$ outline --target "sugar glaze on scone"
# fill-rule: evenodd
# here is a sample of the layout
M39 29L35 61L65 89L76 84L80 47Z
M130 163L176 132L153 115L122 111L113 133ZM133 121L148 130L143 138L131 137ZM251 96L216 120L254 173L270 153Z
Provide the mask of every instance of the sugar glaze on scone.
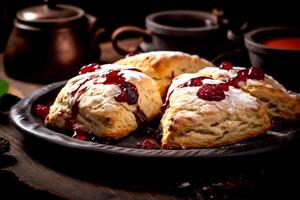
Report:
M197 86L192 86L182 87L183 84L188 82L194 78L201 76L199 73L193 74L184 74L179 76L174 79L168 91L169 105L165 111L161 121L162 133L163 131L162 146L165 148L203 148L214 147L238 142L264 133L270 128L271 124L264 107L258 102L256 98L236 88L229 86L227 91L224 91L224 99L215 101L205 100L199 97L199 90L205 85L214 85L223 84L223 82L204 78L201 85Z
M154 51L152 52L137 54L133 56L127 57L116 62L117 64L124 65L128 65L133 66L139 69L144 73L148 75L153 78L156 82L159 88L161 95L164 96L168 87L171 83L173 78L181 74L186 73L192 73L196 72L205 67L210 66L214 66L213 64L206 60L196 55L192 55L185 53L177 51Z
M300 100L299 96L295 95L291 91L287 91L284 87L269 75L264 74L264 77L258 80L256 79L247 78L239 82L238 85L242 90L250 94L258 99L266 108L268 112L269 117L274 118L280 118L288 120L293 120L300 119ZM199 71L199 74L210 77L217 80L228 81L233 79L238 76L239 71L246 70L246 68L234 67L228 70L215 67L209 67Z
M117 65L102 65L97 71L86 73L75 77L69 80L59 93L54 103L50 108L49 114L45 120L45 125L70 130L81 130L92 133L101 138L112 139L118 139L127 135L138 128L139 124L144 120L150 120L161 113L160 109L162 102L159 92L156 87L156 83L148 76L136 70L129 66L125 69ZM114 83L121 80L122 86Z

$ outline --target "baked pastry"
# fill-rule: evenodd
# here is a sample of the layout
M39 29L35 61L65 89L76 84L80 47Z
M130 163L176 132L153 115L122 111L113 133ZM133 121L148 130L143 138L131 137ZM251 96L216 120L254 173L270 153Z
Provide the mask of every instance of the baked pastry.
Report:
M256 98L247 93L228 85L221 81L212 79L202 76L198 73L192 74L184 74L179 76L174 79L168 91L165 109L166 109L161 120L162 136L162 146L165 148L201 148L214 147L238 142L264 133L270 128L271 124L264 107L260 104Z
M186 73L192 73L196 72L205 67L210 66L214 66L213 64L206 60L195 55L190 55L186 53L175 51L155 51L153 52L137 54L133 56L127 57L116 62L117 64L124 65L128 65L133 66L139 69L144 73L148 75L153 78L156 82L159 88L161 95L164 96L168 87L171 83L173 78L181 74Z
M111 65L91 65L86 67L81 70L81 74L69 80L59 93L54 103L50 108L50 111L44 122L48 126L55 127L75 131L75 135L84 132L90 132L101 138L111 139L115 140L123 137L135 130L146 120L150 120L161 113L161 109L162 101L159 92L156 88L156 84L152 78L131 67L121 68L117 65Z
M299 97L291 92L286 90L283 86L270 76L263 73L259 68L253 67L248 69L239 67L231 67L227 62L228 68L221 69L216 67L210 67L199 71L200 76L201 75L228 82L234 87L239 88L255 97L267 108L268 114L270 118L280 118L288 120L294 120L300 118L300 101Z

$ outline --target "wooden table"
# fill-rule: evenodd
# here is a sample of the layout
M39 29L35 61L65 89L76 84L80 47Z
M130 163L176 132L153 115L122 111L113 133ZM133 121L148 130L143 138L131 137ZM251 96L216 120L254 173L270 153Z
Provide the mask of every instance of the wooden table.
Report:
M38 199L60 199L62 198L71 199L158 199L164 200L175 199L204 199L201 193L206 191L204 186L198 189L199 193L179 193L172 188L166 180L168 173L176 177L181 169L180 164L185 166L185 170L193 167L194 163L180 163L176 166L172 165L167 166L156 162L151 164L152 160L145 165L146 162L119 160L119 162L107 158L97 157L98 165L94 165L90 158L87 162L80 152L75 152L38 141L18 131L8 122L0 123L0 136L9 140L11 144L11 148L10 152L4 155L0 156L0 200L3 193L10 196L6 199L14 199L17 195L21 195L25 198ZM268 197L269 192L277 191L276 187L291 189L290 184L277 184L278 182L287 182L291 179L298 180L299 176L297 161L299 161L298 154L291 159L286 160L279 165L277 161L269 163L263 166L251 160L248 162L241 161L236 165L232 165L231 172L241 169L251 168L250 173L244 177L251 182L244 187L245 191L242 193L248 196L253 193L254 197L265 193L260 190L266 191L266 197ZM0 55L0 79L5 79L9 81L12 87L21 92L24 96L28 96L35 90L41 87L42 85L13 80L4 74L2 61L4 56ZM102 45L103 56L102 60L106 62L112 62L120 57L112 50L110 42ZM195 171L204 174L206 173L200 163ZM209 166L209 168L217 169L221 168L223 170L225 166ZM149 185L144 183L149 179ZM285 191L282 196L287 197ZM206 198L212 198L215 196L209 196ZM143 168L148 164L148 168ZM130 166L131 170L126 168ZM218 170L217 172L211 174L218 174ZM276 178L277 182L273 182ZM269 187L264 185L272 185Z

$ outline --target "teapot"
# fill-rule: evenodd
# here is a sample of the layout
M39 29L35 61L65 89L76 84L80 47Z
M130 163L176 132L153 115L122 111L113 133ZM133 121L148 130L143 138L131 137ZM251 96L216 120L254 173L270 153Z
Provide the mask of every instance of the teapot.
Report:
M13 29L10 35L4 55L4 67L7 75L13 78L26 81L41 83L47 83L66 79L72 77L77 73L81 66L89 62L93 62L98 61L100 56L99 39L104 30L103 28L96 28L95 24L97 20L94 16L87 14L80 8L74 6L61 4L56 4L46 1L44 4L26 8L17 12Z

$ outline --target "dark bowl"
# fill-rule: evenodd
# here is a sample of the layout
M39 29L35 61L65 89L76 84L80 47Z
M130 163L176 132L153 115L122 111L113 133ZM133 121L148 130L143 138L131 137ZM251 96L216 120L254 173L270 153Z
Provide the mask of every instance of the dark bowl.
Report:
M245 36L245 46L247 47L250 59L252 65L262 68L264 72L272 76L286 87L287 89L300 92L300 80L299 76L297 72L300 65L300 50L291 50L279 48L272 48L262 44L262 42L270 39L284 37L300 37L300 28L276 27L270 27L266 28L259 28L249 32Z
M145 21L147 29L152 35L152 42L154 47L158 50L178 50L193 54L198 54L205 57L211 58L218 54L216 46L223 44L226 39L226 30L216 16L208 12L191 10L169 10L167 11L162 11L151 14L147 16Z

